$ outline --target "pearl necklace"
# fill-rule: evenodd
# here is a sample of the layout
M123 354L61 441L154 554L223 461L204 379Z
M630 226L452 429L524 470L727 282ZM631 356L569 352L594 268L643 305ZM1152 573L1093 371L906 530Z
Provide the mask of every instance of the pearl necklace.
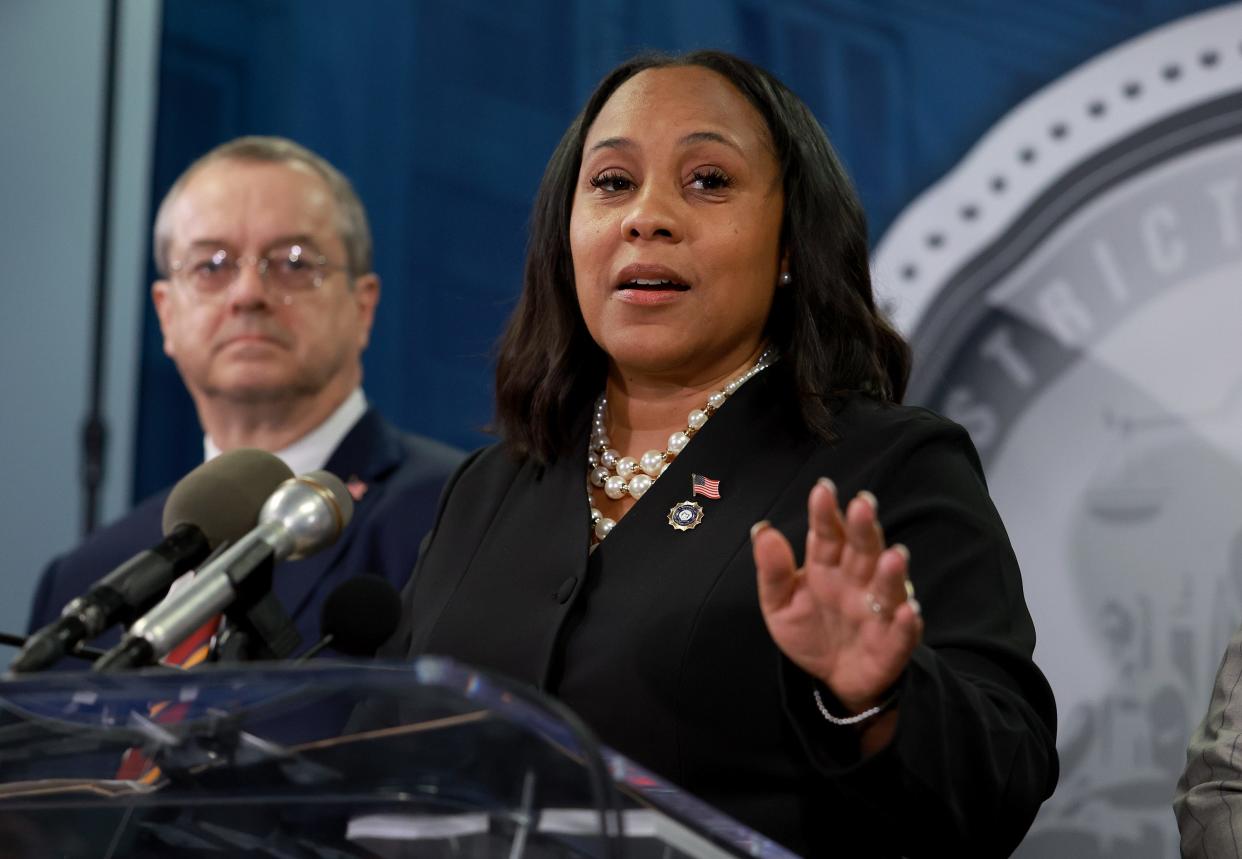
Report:
M769 346L749 370L729 382L721 389L710 394L704 407L690 411L685 430L675 432L669 437L666 450L650 449L639 458L624 456L611 447L606 429L607 411L607 396L602 392L596 402L588 454L588 497L593 538L596 544L606 538L616 524L615 520L604 516L594 505L589 487L601 488L610 499L618 500L628 495L636 499L641 498L664 471L706 423L743 384L776 361L779 356L775 347Z

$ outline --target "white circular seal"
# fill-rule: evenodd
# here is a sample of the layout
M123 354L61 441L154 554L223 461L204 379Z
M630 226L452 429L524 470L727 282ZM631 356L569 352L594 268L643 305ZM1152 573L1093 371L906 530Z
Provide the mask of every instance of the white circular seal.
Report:
M1159 29L1099 57L1022 104L973 150L962 165L909 208L878 247L874 265L879 290L916 349L910 397L967 426L984 460L992 493L1022 564L1026 594L1040 636L1035 657L1052 684L1058 701L1061 781L1017 855L1028 857L1173 856L1179 843L1170 803L1190 729L1201 719L1224 645L1242 617L1242 43L1242 6L1235 3Z

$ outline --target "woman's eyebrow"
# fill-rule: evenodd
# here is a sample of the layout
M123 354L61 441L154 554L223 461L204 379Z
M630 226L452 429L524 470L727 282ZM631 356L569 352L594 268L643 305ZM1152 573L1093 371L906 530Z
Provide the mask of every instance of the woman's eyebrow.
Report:
M725 145L741 153L741 147L735 142L716 132L710 131L696 131L683 136L679 141L679 145L684 146L704 142L713 142Z
M593 145L588 151L590 153L603 149L634 149L636 145L632 139L624 137L610 137L602 140Z
M720 133L712 131L703 130L689 133L680 138L678 142L679 146L685 146L703 142L713 142L722 144L741 152L740 146ZM638 147L634 140L626 137L617 136L603 139L591 146L587 153L591 153L603 149L632 149Z

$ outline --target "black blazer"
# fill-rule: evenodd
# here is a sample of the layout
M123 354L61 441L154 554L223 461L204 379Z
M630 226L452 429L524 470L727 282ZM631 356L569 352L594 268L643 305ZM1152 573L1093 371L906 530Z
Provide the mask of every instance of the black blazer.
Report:
M927 411L852 398L836 412L837 443L824 443L801 430L779 366L751 380L718 412L594 553L589 554L585 422L578 450L546 467L514 460L499 446L472 455L450 483L436 525L404 597L407 611L392 652L444 654L519 679L558 696L586 720L603 742L803 855L1004 855L1015 847L1056 782L1055 707L1049 686L1031 659L1035 639L1015 559L985 486L975 451L963 429ZM845 500L864 488L875 493L887 540L904 542L912 552L911 574L926 622L926 633L900 683L900 720L890 747L860 762L854 732L825 722L815 708L811 679L785 660L767 634L758 606L749 527L764 518L783 531L801 555L807 528L807 495L818 476L832 477ZM720 500L697 498L706 510L701 526L682 533L667 524L670 507L691 497L691 473L720 480Z
M383 575L398 589L404 586L417 559L419 539L430 527L444 483L463 458L463 453L433 440L403 433L390 425L373 409L369 409L339 444L325 468L348 482L356 478L365 486L349 526L333 546L306 559L278 564L273 584L276 595L295 621L306 648L320 638L319 619L322 605L334 588L348 577L364 573ZM41 576L30 613L29 626L31 632L56 618L66 603L87 590L92 583L135 554L156 545L162 538L162 512L168 490L145 500L122 519L98 531L72 551L53 560ZM97 641L107 647L120 637L115 629ZM85 664L66 658L56 667L81 669Z

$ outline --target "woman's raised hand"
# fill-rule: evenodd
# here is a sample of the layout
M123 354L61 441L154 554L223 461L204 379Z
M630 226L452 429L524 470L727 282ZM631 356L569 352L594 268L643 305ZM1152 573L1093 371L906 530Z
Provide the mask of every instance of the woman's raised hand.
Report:
M835 714L843 717L881 704L888 690L901 674L923 634L923 622L907 578L909 552L902 544L887 547L877 518L876 499L865 491L850 501L842 517L833 483L822 478L812 490L808 502L809 519L804 566L798 568L791 545L781 533L763 521L752 530L753 553L758 575L759 602L768 628L777 645L795 664L827 685L849 713Z

